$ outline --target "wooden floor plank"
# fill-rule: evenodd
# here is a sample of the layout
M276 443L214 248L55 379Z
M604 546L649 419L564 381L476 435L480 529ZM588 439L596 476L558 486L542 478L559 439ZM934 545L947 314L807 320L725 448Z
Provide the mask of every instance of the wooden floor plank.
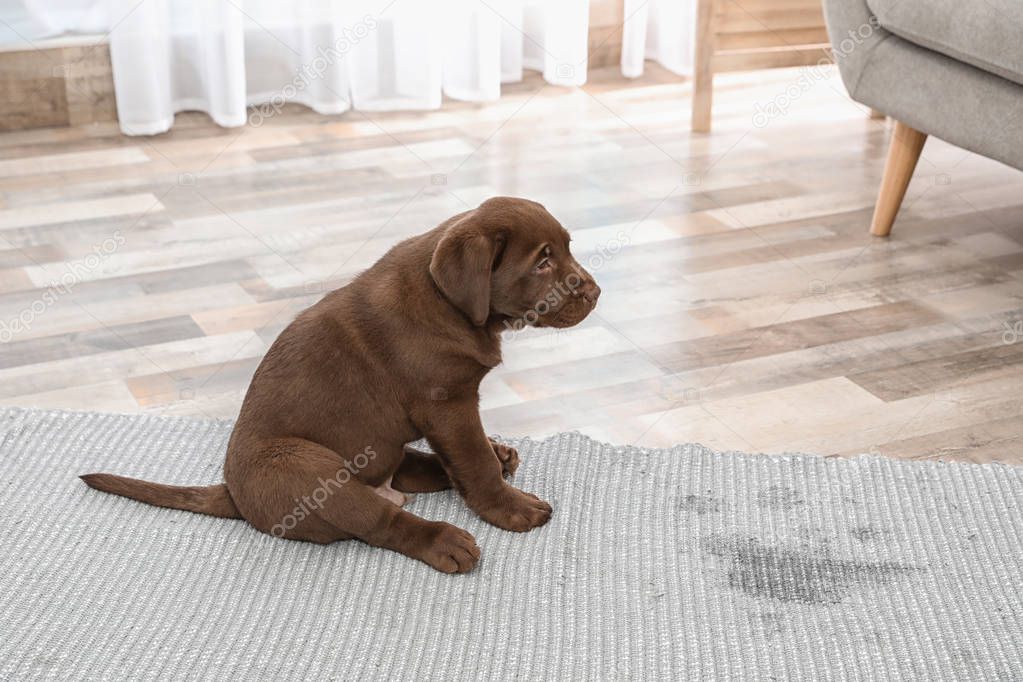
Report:
M355 276L393 245L494 194L522 195L542 202L572 231L576 255L594 274L604 290L597 312L576 329L506 333L505 363L484 380L480 405L487 428L508 435L540 436L572 428L617 442L662 445L693 439L723 450L803 450L830 456L872 452L901 457L1023 462L1023 203L1018 172L934 139L928 143L890 240L876 240L867 233L891 129L848 100L836 72L828 71L767 126L753 126L750 105L783 95L797 71L722 75L716 89L714 134L691 135L685 118L691 87L653 64L642 79L626 80L615 69L593 70L585 88L546 88L537 74L505 87L501 100L485 106L449 101L440 111L322 115L290 105L261 128L222 129L200 114L180 114L171 132L150 138L123 138L114 124L0 133L0 401L5 404L232 417L261 354L298 311Z

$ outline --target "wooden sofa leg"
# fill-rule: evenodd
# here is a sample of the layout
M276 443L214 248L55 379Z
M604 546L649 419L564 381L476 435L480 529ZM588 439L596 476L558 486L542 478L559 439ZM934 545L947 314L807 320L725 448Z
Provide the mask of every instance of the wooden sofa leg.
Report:
M926 134L912 128L902 122L896 121L891 138L886 162L871 225L871 234L881 237L888 236L897 214L927 138Z

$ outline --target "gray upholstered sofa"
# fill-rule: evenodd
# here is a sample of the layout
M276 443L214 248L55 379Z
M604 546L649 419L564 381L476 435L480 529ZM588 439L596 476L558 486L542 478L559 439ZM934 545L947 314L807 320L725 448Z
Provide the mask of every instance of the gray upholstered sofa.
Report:
M896 119L871 230L874 235L888 235L928 134L1023 170L1023 0L824 0L825 16L836 61L851 98Z

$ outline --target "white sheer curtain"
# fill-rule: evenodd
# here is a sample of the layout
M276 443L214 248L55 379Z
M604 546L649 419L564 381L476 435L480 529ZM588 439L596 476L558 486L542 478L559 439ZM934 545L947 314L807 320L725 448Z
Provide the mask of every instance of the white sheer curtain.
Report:
M340 113L352 107L363 110L432 109L440 107L443 95L460 100L487 101L499 97L501 83L521 79L523 68L539 70L549 83L576 86L586 79L589 0L181 0L108 0L110 40L119 118L123 132L132 135L156 134L171 128L175 111L204 110L221 126L241 126L251 117L273 116L285 102L300 102L322 113Z
M645 58L656 61L669 70L679 75L688 76L693 74L693 54L695 42L696 0L624 0L625 23L623 29L623 45L621 62L622 74L633 79L642 75Z
M105 31L108 25L106 13L106 0L17 0L23 6L39 32L38 38L60 35L70 31L82 33L100 33Z

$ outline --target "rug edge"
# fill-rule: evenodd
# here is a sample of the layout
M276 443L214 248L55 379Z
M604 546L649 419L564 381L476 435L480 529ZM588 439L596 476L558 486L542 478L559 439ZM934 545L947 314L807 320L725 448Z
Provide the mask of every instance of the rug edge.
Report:
M754 462L775 463L787 463L810 460L840 467L868 463L881 463L901 468L957 468L1008 469L1014 471L1023 471L1023 465L997 461L980 463L938 459L932 460L905 459L866 452L850 456L824 455L802 452L767 453L716 449L694 441L680 442L667 447L655 448L635 445L617 444L592 437L576 429L552 434L542 438L527 436L507 436L496 432L489 435L496 440L507 443L527 443L545 446L554 440L566 437L579 439L601 451L618 451L627 450L658 456L677 454L681 451L696 449L715 456L742 457ZM186 422L225 425L233 425L236 419L224 417L155 414L144 412L105 412L73 409L2 406L0 410L0 422L12 417L22 422L34 416L64 417L93 415L103 417L130 418L151 422Z

